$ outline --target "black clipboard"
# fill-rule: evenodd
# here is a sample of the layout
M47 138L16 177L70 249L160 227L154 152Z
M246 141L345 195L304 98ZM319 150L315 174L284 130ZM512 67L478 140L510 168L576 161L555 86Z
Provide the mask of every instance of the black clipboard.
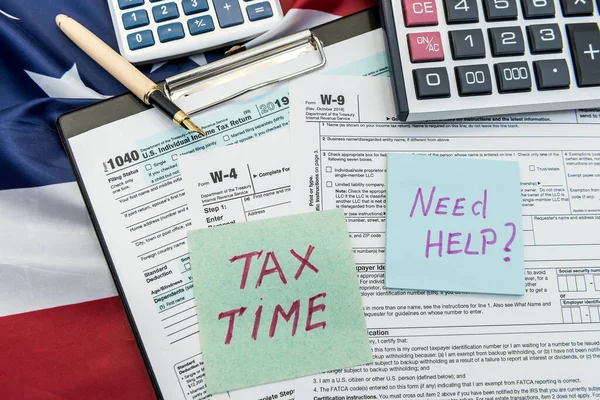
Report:
M69 144L70 139L93 129L128 117L144 111L150 108L130 93L126 93L73 111L60 116L56 122L57 128L64 148L74 172L79 187L116 287L123 305L139 349L158 399L164 399L142 340L115 267L97 219L76 161ZM379 8L373 7L363 11L340 19L315 28L310 30L320 39L324 47L329 46L356 36L381 28Z

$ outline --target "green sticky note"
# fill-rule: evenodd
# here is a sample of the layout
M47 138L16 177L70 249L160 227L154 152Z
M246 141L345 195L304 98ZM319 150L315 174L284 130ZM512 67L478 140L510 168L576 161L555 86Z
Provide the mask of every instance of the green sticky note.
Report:
M222 226L188 232L188 236L202 353L205 365L205 377L208 393L216 393L258 385L371 362L372 356L368 339L354 260L343 211L333 210Z

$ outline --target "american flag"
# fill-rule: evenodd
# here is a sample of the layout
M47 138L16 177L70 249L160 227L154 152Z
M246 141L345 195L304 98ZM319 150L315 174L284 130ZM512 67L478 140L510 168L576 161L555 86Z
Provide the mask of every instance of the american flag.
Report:
M63 113L124 92L123 87L69 41L55 25L54 16L60 13L72 16L117 50L106 0L0 0L0 391L0 398L5 400L38 399L154 399L154 393L67 159L63 151L55 126L55 119ZM324 23L373 6L376 0L281 0L284 11L292 17L290 30L298 30ZM222 52L211 53L145 66L141 70L156 82L222 56Z

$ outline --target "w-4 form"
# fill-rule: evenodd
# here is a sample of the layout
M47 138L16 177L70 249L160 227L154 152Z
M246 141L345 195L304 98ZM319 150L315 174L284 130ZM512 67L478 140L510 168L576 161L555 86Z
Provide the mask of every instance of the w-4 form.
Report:
M480 399L527 399L600 398L600 205L600 135L598 111L591 110L521 116L494 117L472 121L452 121L412 125L396 123L389 81L384 78L348 78L326 77L291 85L291 144L296 156L292 166L293 212L344 208L348 223L375 362L370 365L323 374L296 382L298 399L409 399L413 398ZM428 155L511 160L520 162L524 230L526 295L522 297L423 291L388 290L383 287L386 207L386 153L404 152ZM324 101L323 93L344 98L343 104Z

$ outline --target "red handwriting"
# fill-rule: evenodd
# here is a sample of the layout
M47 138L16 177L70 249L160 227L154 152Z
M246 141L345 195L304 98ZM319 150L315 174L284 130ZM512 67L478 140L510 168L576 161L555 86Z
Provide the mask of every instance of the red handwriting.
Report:
M325 304L321 304L314 306L315 300L321 297L325 298L327 293L320 293L310 298L309 299L309 308L306 321L306 330L307 332L320 327L324 330L326 326L326 322L324 321L313 324L312 319L313 314L318 311L324 312L326 308Z
M256 251L236 256L234 256L228 260L232 263L240 259L244 259L244 266L242 274L242 277L240 285L240 289L244 289L245 287L249 271L252 257L257 256L257 258L260 258L263 252L262 250L259 252Z
M292 331L291 336L295 336L298 324L299 317L300 313L300 300L298 299L292 303L292 305L286 314L282 307L278 304L275 308L273 314L269 331L269 336L270 338L274 337L277 325L278 315L281 314L282 318L287 322L289 322L293 315L294 319L292 327Z
M263 305L260 305L255 313L255 317L253 329L251 336L253 340L256 340L258 336L259 326L260 328L260 322L262 314ZM227 344L229 343L224 343Z
M274 252L270 251L266 253L266 257L259 275L258 281L257 282L255 288L259 288L261 285L264 277L268 275L272 274L276 272L278 275L281 281L284 285L287 284L287 281L275 254ZM275 266L272 268L267 268L270 258Z
M274 273L278 274L280 280L284 285L287 284L287 280L283 270L274 252L269 250L266 254L255 288L258 288L262 285L264 277ZM263 250L246 253L229 258L229 262L233 263L239 260L244 260L244 264L240 284L240 289L245 289L248 276L254 256L258 260L263 255ZM319 272L318 268L313 265L309 260L309 259L315 248L313 245L309 245L304 257L300 256L293 248L289 252L301 263L295 274L293 279L298 280L306 266L315 273ZM268 264L273 264L273 268L268 268Z
M259 261L264 252L265 256L254 289L259 289L263 283L264 279L270 275L277 274L280 282L285 286L288 282L281 264L274 251L259 250L237 255L228 259L231 264L243 259L243 265L239 289L245 290L250 270L254 260ZM269 339L275 337L278 325L280 325L282 320L289 324L291 321L291 337L296 336L301 313L301 304L300 299L295 299L287 310L280 304L275 305L272 312L268 332ZM316 312L325 312L327 306L323 303L316 303L321 299L328 297L325 291L311 297L307 300L305 327L306 332L318 329L326 329L327 321L313 322ZM309 270L318 275L319 269L309 260L315 250L315 246L309 245L303 257L292 248L289 252L299 264L294 275L294 280L298 281L303 275L310 274ZM236 320L242 318L248 307L242 307L218 313L218 320L229 319L224 344L228 345L232 342ZM264 307L261 303L254 313L254 321L250 337L256 341L259 336Z
M301 313L301 304L300 299L295 299L286 312L282 305L278 304L274 307L268 332L268 337L271 338L275 337L279 323L282 319L287 323L292 322L291 333L292 337L296 335ZM325 291L309 298L307 309L304 329L307 332L320 328L325 329L327 325L326 321L313 322L316 312L325 312L326 308L326 304L315 304L318 299L322 298L324 299L327 295ZM243 316L247 308L246 306L219 313L218 320L229 318L227 332L225 338L224 344L229 345L232 341L236 319ZM253 328L250 336L254 340L258 339L261 324L263 309L263 305L259 305L254 315L254 319Z
M294 257L300 261L301 261L301 264L296 273L294 277L295 280L298 280L305 266L307 266L316 273L318 273L319 272L317 268L312 264L308 261L310 256L312 253L315 247L311 245L309 245L308 249L304 257L299 256L293 249L289 251Z
M247 308L242 306L241 308L235 309L220 313L218 317L219 320L229 317L227 333L226 334L225 343L226 345L230 343L232 339L233 335L234 323L235 317L238 313L240 317L242 317Z

